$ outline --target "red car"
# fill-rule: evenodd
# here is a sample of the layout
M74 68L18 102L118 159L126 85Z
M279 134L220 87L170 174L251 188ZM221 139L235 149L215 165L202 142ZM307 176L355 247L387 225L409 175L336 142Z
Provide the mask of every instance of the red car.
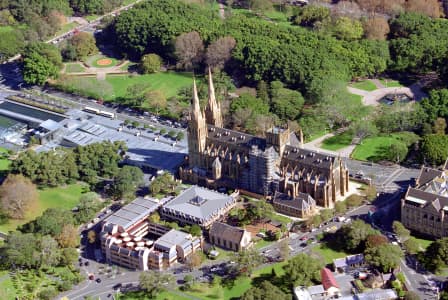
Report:
M306 236L304 236L300 238L301 241L305 241L309 238Z

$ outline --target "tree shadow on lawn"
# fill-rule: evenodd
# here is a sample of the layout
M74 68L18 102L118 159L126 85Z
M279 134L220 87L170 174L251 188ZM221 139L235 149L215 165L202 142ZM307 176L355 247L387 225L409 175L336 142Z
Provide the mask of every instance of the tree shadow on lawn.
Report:
M375 154L366 158L369 161L377 162L383 160L389 160L389 148L391 147L381 146L376 149Z
M323 141L322 144L325 146L341 145L341 147L344 145L350 145L353 138L353 134L349 132L345 132L328 138Z

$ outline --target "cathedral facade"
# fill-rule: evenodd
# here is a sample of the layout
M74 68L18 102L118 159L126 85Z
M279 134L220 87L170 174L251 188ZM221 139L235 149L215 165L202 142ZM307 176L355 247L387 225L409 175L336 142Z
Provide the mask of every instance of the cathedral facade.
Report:
M201 110L195 82L193 88L193 95L188 128L188 155L184 163L179 170L179 176L183 181L212 188L226 187L232 189L238 189L266 196L272 196L276 192L282 192L294 197L305 192L315 199L317 205L325 207L333 207L337 197L344 196L348 189L348 171L340 158L308 150L302 149L302 144L292 132L287 128L274 127L268 130L263 138L224 128L220 105L215 98L212 75L209 69L208 100L205 110Z

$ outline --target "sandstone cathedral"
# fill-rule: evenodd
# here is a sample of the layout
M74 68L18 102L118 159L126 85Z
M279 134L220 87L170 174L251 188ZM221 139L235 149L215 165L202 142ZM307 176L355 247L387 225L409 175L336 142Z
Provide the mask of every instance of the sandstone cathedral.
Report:
M224 128L220 104L216 100L211 71L209 69L208 100L205 110L201 109L195 81L193 85L193 93L188 130L188 155L184 163L179 170L179 176L183 181L216 189L222 187L241 190L266 196L270 196L277 192L282 192L294 198L301 193L306 193L313 197L318 205L324 207L333 207L338 196L344 196L348 189L349 174L347 169L340 158L313 151L303 149L303 138L298 139L287 127L273 127L268 130L263 138Z

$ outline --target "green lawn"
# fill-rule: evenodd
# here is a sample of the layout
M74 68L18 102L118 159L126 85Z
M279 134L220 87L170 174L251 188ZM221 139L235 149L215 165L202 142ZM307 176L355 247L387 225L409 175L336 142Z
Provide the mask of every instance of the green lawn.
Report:
M327 132L326 130L322 130L310 135L307 139L306 137L304 142L307 143L312 141L325 135Z
M387 149L394 143L398 140L399 134L390 134L392 135L383 136L371 137L364 139L360 145L357 145L351 155L353 159L367 161L372 161L374 162L386 159Z
M84 72L85 70L85 69L81 64L77 63L67 63L66 66L65 72L68 73Z
M76 206L81 195L88 187L84 184L74 184L63 187L51 188L44 189L38 191L39 195L38 202L32 207L30 209L23 220L10 220L8 223L0 225L0 231L4 232L13 231L19 226L32 220L41 215L46 209L51 208L58 208L71 209Z
M10 26L0 26L0 33L5 33L13 31L14 27Z
M8 157L8 150L4 148L0 147L0 173L4 172L4 171L8 170L11 162L7 157Z
M4 33L11 32L15 29L26 29L27 27L27 25L21 24L22 25L14 26L0 26L0 33Z
M251 287L251 278L247 277L239 277L235 283L232 287L226 286L212 286L212 287L208 284L197 284L195 290L186 292L185 293L201 299L227 299L238 298ZM265 266L253 272L252 278L255 278L265 274L271 274L273 269L275 269L277 275L280 276L284 275L283 266L287 264L287 261Z
M320 147L321 148L323 149L335 151L341 149L350 145L352 141L353 137L353 133L349 131L347 131L340 134L328 138L323 141Z
M433 240L429 240L420 238L414 237L417 241L419 243L420 247L422 250L426 250L427 247L433 242L434 242Z
M339 252L331 249L322 244L319 245L312 248L312 251L320 256L324 259L326 264L332 263L334 259L346 257L348 254L344 252Z
M372 82L369 80L366 80L357 82L351 84L352 87L355 88L367 91L373 91L377 89L376 85Z
M273 243L273 241L269 241L262 239L260 239L255 245L255 249L260 249L269 245Z
M273 11L268 11L264 13L265 16L276 22L289 22L288 19L288 18L285 14L281 12L276 10L271 10Z
M380 82L386 87L402 87L405 85L402 85L399 81L390 79L380 79Z
M132 76L128 75L110 75L105 78L113 86L115 98L118 97L122 97L126 96L127 90L128 87L134 84L141 83L148 83L152 90L161 90L167 98L175 96L180 88L192 85L193 82L192 77L192 73L163 72L162 72L142 75L136 75Z
M354 102L355 103L362 104L362 96L355 94L353 94L349 93L349 97L348 101Z
M14 300L17 295L16 289L14 288L13 283L10 276L9 275L8 271L1 271L0 274L0 299L8 300L13 298Z

